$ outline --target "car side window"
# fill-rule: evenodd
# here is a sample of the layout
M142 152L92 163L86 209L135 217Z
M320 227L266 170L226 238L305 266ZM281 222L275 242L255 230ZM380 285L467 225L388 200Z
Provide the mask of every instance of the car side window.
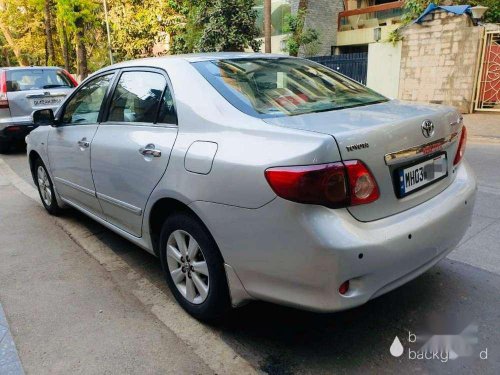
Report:
M127 122L154 123L158 112L158 107L161 101L162 95L167 84L166 79L162 74L144 71L130 71L122 73L115 90L111 102L109 112L108 121Z
M76 125L87 124L93 124L97 123L98 117L102 103L114 74L102 75L83 85L74 96L70 99L65 108L62 120L63 124L72 124Z

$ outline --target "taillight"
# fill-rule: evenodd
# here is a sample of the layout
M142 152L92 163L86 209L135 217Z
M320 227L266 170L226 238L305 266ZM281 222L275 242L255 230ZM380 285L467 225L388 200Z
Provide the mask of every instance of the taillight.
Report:
M358 160L352 160L344 162L347 168L350 190L350 205L357 205L370 203L378 199L380 195L377 184L373 176L364 164Z
M275 193L282 198L299 203L322 205L331 208L338 208L374 202L379 196L379 190L374 178L366 167L360 160L351 161L305 166L275 167L266 170L265 175L268 182Z
M78 82L75 79L69 72L64 69L62 71L65 76L71 81L75 88L76 87L78 86Z
M0 74L0 108L9 108L9 103L7 97L7 86L6 71L2 71Z
M465 152L465 148L467 139L467 131L465 126L463 126L462 129L461 135L457 151L454 159L454 163L452 164L456 165L461 161Z

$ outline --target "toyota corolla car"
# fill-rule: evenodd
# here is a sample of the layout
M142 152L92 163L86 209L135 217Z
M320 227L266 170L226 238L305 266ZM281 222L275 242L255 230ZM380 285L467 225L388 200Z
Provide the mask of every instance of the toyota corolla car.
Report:
M0 153L6 152L17 142L24 141L26 135L36 127L32 121L31 115L34 110L49 108L55 110L78 83L73 78L66 70L55 67L13 67L11 68L0 68Z
M120 63L99 71L82 83L54 114L50 109L34 112L34 121L40 126L27 137L29 164L43 204L50 214L57 214L65 205L72 206L160 258L169 288L182 307L199 320L218 318L230 308L257 299L320 312L331 312L358 306L397 287L425 272L455 247L470 224L476 189L475 177L463 157L467 134L460 115L451 107L410 104L389 99L321 65L304 59L270 55L226 53L166 57Z

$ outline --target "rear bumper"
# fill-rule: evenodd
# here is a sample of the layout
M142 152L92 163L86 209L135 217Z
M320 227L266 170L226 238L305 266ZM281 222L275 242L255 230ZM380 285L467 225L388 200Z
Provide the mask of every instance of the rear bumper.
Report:
M23 140L29 133L37 127L30 119L21 118L17 119L13 118L12 119L4 120L0 121L0 141L6 142L11 141Z
M357 221L345 209L333 210L317 206L295 204L278 198L260 209L250 210L198 201L191 205L209 228L220 248L226 263L232 266L248 294L254 298L321 312L337 311L358 306L403 284L423 273L448 254L459 242L470 224L476 191L475 175L464 160L456 171L457 176L452 184L437 196L411 209L383 219L366 223ZM338 288L345 280L350 280L350 289L346 295L339 295ZM236 304L242 301L232 301Z

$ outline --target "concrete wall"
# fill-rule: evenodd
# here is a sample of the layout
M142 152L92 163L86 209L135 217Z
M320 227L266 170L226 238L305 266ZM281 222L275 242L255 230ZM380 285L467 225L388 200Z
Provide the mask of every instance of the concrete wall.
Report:
M338 13L344 10L344 5L343 0L308 0L308 12L305 24L306 27L316 29L319 33L321 43L317 52L316 55L331 55L331 46L335 46L336 44ZM297 13L299 0L290 0L291 8L293 14Z
M398 96L400 72L401 52L402 43L398 42L395 46L391 43L385 43L372 43L368 45L367 86L372 89L390 98L397 98Z
M413 24L407 27L402 33L404 39L402 43L399 94L400 99L407 100L452 105L456 107L463 113L468 113L473 99L474 84L482 36L484 32L483 27L473 26L468 16L459 16L442 11L429 14L421 25Z

